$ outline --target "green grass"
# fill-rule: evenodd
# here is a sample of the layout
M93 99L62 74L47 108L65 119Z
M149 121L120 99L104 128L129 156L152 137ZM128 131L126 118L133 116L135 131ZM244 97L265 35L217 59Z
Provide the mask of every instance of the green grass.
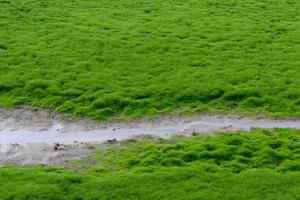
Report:
M97 152L89 163L84 160L74 163L74 168L66 169L43 167L26 168L8 167L0 167L0 199L10 200L15 199L21 200L29 199L56 200L85 199L90 200L103 199L191 199L212 200L216 199L229 200L264 199L275 200L298 200L300 193L300 131L288 129L278 129L276 130L256 130L249 133L219 134L212 136L175 137L167 140L161 140L145 138L137 141L126 141L119 146Z
M30 200L34 199L47 200L88 200L109 199L114 200L119 199L142 200L146 199L150 200L155 199L174 199L185 200L189 199L212 200L255 200L260 200L264 199L269 200L298 200L300 193L300 172L290 172L285 174L281 174L270 170L250 170L246 172L238 174L234 174L226 172L222 173L205 173L196 169L172 169L165 171L148 174L122 173L111 175L91 176L83 174L75 174L67 172L62 172L33 169L24 169L6 168L0 170L0 200Z
M227 170L233 173L239 173L248 169L254 169L258 168L267 169L273 169L280 172L293 171L300 171L300 130L277 129L275 130L257 130L250 133L240 132L236 133L220 134L213 136L206 136L201 134L193 137L175 137L167 140L161 139L145 139L134 142L130 140L120 147L98 152L92 160L101 164L96 166L95 170L114 171L142 171L151 172L163 168L179 166L190 167L201 167L206 170L211 171ZM92 166L86 166L90 171L94 170Z
M23 104L58 110L63 113L72 113L76 116L103 120L113 116L121 118L148 116L156 116L163 113L172 113L176 112L189 113L233 111L243 113L262 113L274 116L300 117L300 0L195 0L183 1L177 0L154 0L150 1L132 0L62 0L58 1L26 0L0 0L0 107L12 107Z
M0 107L14 107L23 104L57 110L62 113L72 113L74 117L87 117L99 120L115 117L120 119L142 117L151 117L168 113L234 112L246 114L262 113L275 117L300 117L300 0L155 0L150 1L124 0L63 0L57 1L35 0L0 0ZM94 157L74 162L71 169L41 167L0 167L0 200L24 200L39 199L43 200L118 199L222 199L226 200L239 199L300 199L300 131L286 129L272 130L255 130L250 133L220 134L213 136L174 137L166 140L145 138L137 141L124 141L121 146L105 150L98 150Z

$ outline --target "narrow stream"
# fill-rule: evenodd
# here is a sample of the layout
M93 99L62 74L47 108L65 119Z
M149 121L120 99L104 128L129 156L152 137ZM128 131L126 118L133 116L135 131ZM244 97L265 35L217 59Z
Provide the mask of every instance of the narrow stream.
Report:
M161 137L168 137L173 134L189 134L193 132L206 133L211 133L219 131L228 131L243 130L248 131L252 128L291 128L300 129L300 120L270 120L266 119L236 118L226 118L206 117L202 119L179 121L172 124L165 125L159 124L153 124L144 128L139 125L129 128L125 126L122 128L116 128L112 127L92 130L88 131L74 131L66 132L60 131L63 129L64 125L60 123L55 124L50 129L43 131L39 131L17 130L13 131L9 130L0 130L0 144L9 144L16 143L20 144L37 143L42 143L51 144L56 143L71 144L75 142L103 142L107 140L117 139L118 140L127 139L136 136L146 134Z

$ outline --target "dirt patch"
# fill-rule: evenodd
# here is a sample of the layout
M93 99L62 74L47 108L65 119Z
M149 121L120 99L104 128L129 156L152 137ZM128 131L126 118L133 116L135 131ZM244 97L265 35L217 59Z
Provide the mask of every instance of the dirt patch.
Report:
M3 109L5 108L0 108L0 130L6 130L13 131L17 130L38 131L44 131L52 128L56 126L61 132L84 131L96 129L101 128L105 128L107 125L103 123L97 123L84 119L78 120L74 120L70 118L64 119L54 110L51 111L38 108L34 108L23 106L13 110ZM61 123L64 126L60 126Z
M38 143L22 145L15 143L17 144L10 144L0 145L0 165L20 165L25 166L46 165L66 167L70 166L73 160L77 160L84 157L88 157L92 156L96 148L106 148L111 145L106 144L86 143L73 144L69 145L59 144L46 144Z
M21 107L15 110L0 109L0 130L9 130L14 131L12 130L26 129L32 131L41 131L46 130L59 120L57 113L44 110L36 108Z

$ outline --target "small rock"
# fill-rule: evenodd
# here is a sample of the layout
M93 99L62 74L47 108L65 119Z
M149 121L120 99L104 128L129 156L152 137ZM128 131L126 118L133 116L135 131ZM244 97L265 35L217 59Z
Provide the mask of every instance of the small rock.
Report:
M113 139L111 140L107 140L106 143L109 144L113 144L117 143L117 139Z
M133 138L129 138L129 139L126 140L133 143L137 142L137 140Z
M64 150L64 145L63 144L55 143L53 147L54 151L59 151Z
M59 143L55 143L53 147L54 150L57 151L60 144Z

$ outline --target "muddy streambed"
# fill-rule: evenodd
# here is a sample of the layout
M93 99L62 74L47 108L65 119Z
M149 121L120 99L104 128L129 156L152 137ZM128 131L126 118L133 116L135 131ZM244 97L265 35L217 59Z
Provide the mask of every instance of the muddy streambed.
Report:
M10 111L4 109L0 109L0 164L37 165L61 165L66 166L71 160L91 156L96 148L106 147L109 143L132 138L143 135L148 135L166 138L174 134L178 134L189 135L195 132L200 133L211 133L223 131L232 131L243 130L248 131L253 128L291 128L300 129L300 120L274 120L262 118L254 118L234 116L210 115L197 117L188 119L164 117L153 121L143 121L116 123L97 123L84 120L72 121L74 120L63 120L55 113L37 109L21 108L16 110Z
M0 130L0 144L10 144L15 143L20 144L37 143L54 144L52 143L72 144L78 142L104 142L108 140L123 140L142 135L149 135L157 137L168 137L174 134L183 134L188 135L195 132L204 133L211 133L219 131L230 131L243 130L248 131L252 128L293 128L300 129L300 121L256 119L219 116L204 116L197 119L186 120L182 120L162 122L145 123L145 122L133 124L118 124L100 128L81 130L80 127L76 128L74 124L64 124L60 122L56 122L50 127L41 131L21 129L7 129Z

